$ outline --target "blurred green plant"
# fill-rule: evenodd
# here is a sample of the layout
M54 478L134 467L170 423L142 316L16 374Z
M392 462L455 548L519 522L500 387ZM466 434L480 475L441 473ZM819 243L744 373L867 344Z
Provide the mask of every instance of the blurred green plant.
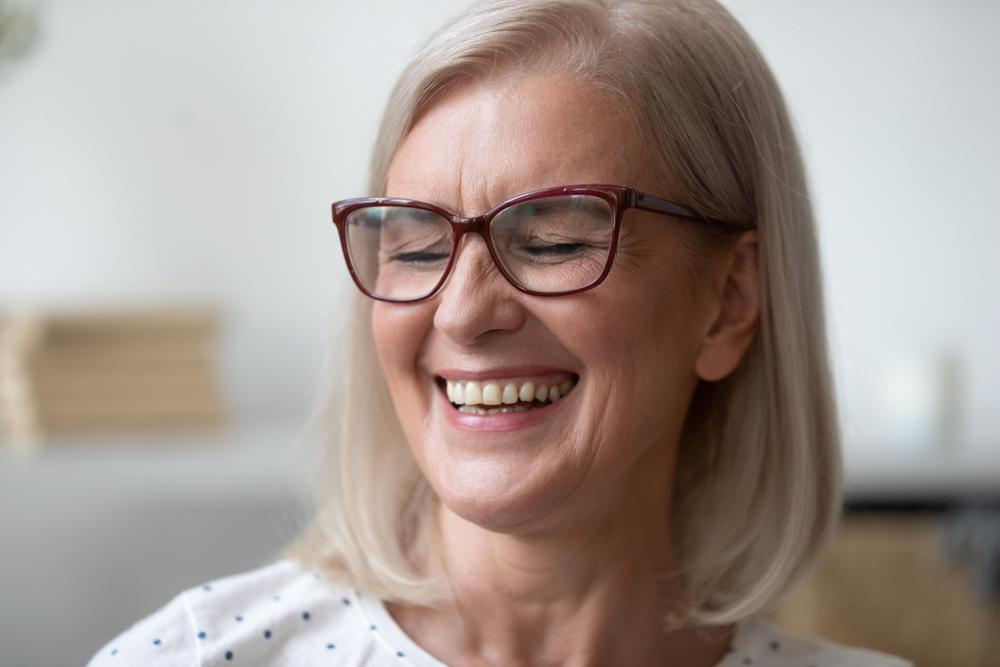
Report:
M13 63L29 54L38 42L40 31L40 24L38 12L34 6L22 5L13 5L0 1L0 71Z

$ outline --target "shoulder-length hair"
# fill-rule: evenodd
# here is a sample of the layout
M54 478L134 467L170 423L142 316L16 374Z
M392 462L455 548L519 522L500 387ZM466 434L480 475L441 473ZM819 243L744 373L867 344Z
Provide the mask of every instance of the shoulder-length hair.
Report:
M389 163L417 116L462 82L487 80L501 72L537 72L567 77L607 92L644 140L671 196L708 217L740 222L757 229L762 300L758 333L738 368L725 379L698 385L680 444L671 528L680 605L673 620L707 624L728 623L757 611L779 596L799 577L825 543L840 511L840 460L836 413L827 358L821 278L815 227L801 155L779 87L748 33L714 0L497 0L477 3L430 37L403 73L390 96L372 157L368 195L383 196ZM344 355L329 369L329 388L321 409L315 522L289 553L383 599L430 605L446 590L433 572L416 571L411 552L435 544L432 514L437 498L417 466L402 433L374 347L369 300L357 294Z

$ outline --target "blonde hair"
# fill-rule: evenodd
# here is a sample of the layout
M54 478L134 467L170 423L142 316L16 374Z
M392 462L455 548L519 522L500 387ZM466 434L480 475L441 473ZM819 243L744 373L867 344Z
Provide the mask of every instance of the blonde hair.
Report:
M369 195L384 195L386 172L400 142L421 112L463 81L485 81L500 71L555 73L607 91L642 136L671 196L709 217L741 222L758 230L762 302L758 334L740 365L727 379L697 387L680 448L671 525L681 606L676 619L705 624L727 623L756 612L780 595L799 577L825 543L839 513L840 464L836 414L827 359L821 279L815 227L800 153L779 87L750 37L727 11L714 0L499 0L476 4L432 36L410 63L391 94L372 158ZM327 433L321 440L316 521L289 553L383 599L430 605L442 593L439 579L415 570L408 553L424 540L433 541L433 522L426 521L437 499L409 452L378 363L371 328L371 303L357 294L346 354L330 375L333 380L319 422Z

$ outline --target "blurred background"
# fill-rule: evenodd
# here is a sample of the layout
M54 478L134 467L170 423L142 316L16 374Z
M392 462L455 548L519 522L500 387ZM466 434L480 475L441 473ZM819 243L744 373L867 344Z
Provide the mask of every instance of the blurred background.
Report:
M463 0L374 0L362 3L309 0L49 0L45 3L0 1L0 397L4 426L0 450L0 665L81 665L105 642L187 586L266 563L297 533L306 503L306 426L327 346L335 343L351 289L329 213L330 202L364 193L367 156L389 88L421 36L467 3ZM791 627L903 654L924 664L1000 665L1000 524L996 512L1000 494L1000 223L996 201L1000 162L1000 4L981 0L857 1L732 0L726 3L757 40L785 89L811 170L827 280L828 314L845 444L847 521L830 555L774 617Z

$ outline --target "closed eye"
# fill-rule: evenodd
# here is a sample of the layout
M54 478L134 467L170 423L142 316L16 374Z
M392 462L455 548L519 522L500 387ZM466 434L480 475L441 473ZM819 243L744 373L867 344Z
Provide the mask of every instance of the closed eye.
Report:
M537 257L542 257L547 256L554 257L570 255L590 246L583 243L563 243L559 244L552 244L540 246L525 246L524 251L528 254Z
M405 252L390 256L393 261L409 263L419 263L438 262L442 260L446 260L450 254L430 251L416 251L414 252Z

